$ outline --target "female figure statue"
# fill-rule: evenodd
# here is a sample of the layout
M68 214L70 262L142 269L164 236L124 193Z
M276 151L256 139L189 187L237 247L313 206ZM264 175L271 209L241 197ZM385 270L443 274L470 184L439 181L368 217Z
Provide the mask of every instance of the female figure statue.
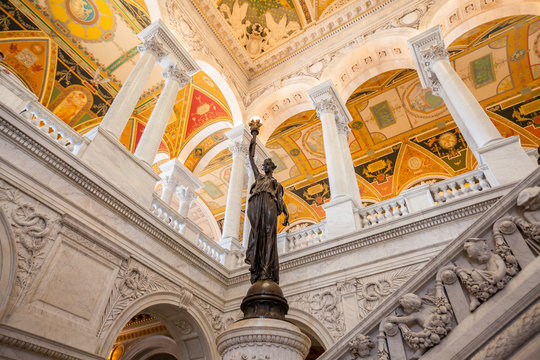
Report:
M245 262L250 265L251 279L252 284L260 280L271 280L279 285L279 269L277 243L277 218L282 212L285 216L283 226L288 225L289 214L283 200L283 188L272 175L276 166L270 158L265 159L262 166L263 174L259 172L254 160L256 141L260 126L260 121L252 121L250 125L252 136L249 148L249 160L255 176L255 181L250 190L248 216L251 226Z

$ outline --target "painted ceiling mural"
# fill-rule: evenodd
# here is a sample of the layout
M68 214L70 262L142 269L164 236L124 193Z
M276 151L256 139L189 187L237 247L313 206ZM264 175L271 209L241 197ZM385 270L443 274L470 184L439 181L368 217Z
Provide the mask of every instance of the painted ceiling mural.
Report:
M143 0L10 0L0 3L0 51L6 56L2 63L39 97L40 102L80 133L85 133L98 125L138 58L136 34L151 22ZM361 194L365 205L395 196L407 188L425 182L433 182L474 169L477 164L441 99L421 87L415 70L403 69L384 73L364 82L345 103L353 118L349 142ZM450 46L451 60L459 75L469 86L503 136L519 135L523 146L536 149L540 142L540 19L531 17L515 17L482 25L460 37ZM232 161L229 149L222 150L202 170L200 160L226 139L226 128L217 129L196 144L191 139L209 125L225 121L232 125L231 114L224 97L207 73L200 72L178 94L160 149L162 162L178 156L188 142L193 145L184 162L191 171L197 169L204 186L198 193L220 224L223 220ZM291 117L279 126L268 140L267 148L276 165L275 176L285 187L285 195L293 225L317 223L326 217L322 207L330 198L320 123L314 111L307 111ZM240 0L221 0L214 3L229 23L243 24L239 34L255 57L300 31L311 21L327 13L337 4L331 1L275 0L262 1ZM128 150L134 151L164 84L157 65L120 140ZM262 45L252 43L256 36L261 36ZM280 33L264 30L279 26Z
M143 0L73 0L69 1L49 0L17 1L3 1L0 10L0 50L5 56L2 65L8 68L39 97L40 102L77 131L83 134L96 127L101 121L122 84L138 59L137 46L140 42L136 34L150 23ZM179 93L159 151L166 153L169 158L177 157L182 149L191 138L207 126L220 121L232 122L229 108L223 95L209 76L200 71ZM149 83L120 139L129 151L135 150L164 83L160 74L160 67L156 66L150 77Z
M431 183L472 170L478 165L441 98L422 88L415 70L404 69L386 72L366 81L351 95L346 104L353 118L349 143L362 199L366 205L393 197L410 187L423 183ZM540 23L538 18L518 17L485 24L458 38L450 47L452 64L469 86L503 136L519 135L524 147L536 148L540 143ZM284 186L287 199L294 204L290 210L292 225L315 223L325 218L322 205L330 199L330 194L325 161L321 127L315 111L311 110L293 116L281 124L268 140L266 147L277 166L274 175ZM231 159L229 151L225 150L204 170L205 186L213 195L201 195L219 220L223 218Z

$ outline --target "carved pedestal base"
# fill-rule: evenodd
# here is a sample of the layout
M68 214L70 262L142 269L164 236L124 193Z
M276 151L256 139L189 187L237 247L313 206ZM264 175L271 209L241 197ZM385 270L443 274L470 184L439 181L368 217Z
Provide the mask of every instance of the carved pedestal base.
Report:
M266 318L259 318L255 319L244 319L232 324L225 332L218 336L217 341L218 351L224 360L251 359L281 360L285 359L290 360L302 360L307 356L311 343L308 337L302 333L296 326L286 321Z
M255 318L270 318L284 320L289 308L286 300L283 295L281 288L274 281L268 280L262 280L256 282L251 286L241 304L241 309L244 314L244 319Z

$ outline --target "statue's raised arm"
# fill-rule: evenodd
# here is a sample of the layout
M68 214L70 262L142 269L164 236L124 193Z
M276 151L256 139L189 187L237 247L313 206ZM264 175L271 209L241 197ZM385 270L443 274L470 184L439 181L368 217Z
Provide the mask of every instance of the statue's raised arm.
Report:
M249 159L255 178L257 178L260 174L259 170L256 165L254 158L255 154L256 142L256 138L259 133L259 130L261 126L260 120L251 120L249 124L251 130L252 138L250 142L249 149Z

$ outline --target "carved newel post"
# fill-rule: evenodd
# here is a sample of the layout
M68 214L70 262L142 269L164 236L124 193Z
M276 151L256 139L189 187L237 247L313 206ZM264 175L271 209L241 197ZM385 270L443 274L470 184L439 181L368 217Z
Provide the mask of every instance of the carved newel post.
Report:
M259 120L250 122L252 138L249 148L249 159L254 175L254 181L249 190L249 204L247 214L251 227L247 247L245 262L250 265L251 280L252 284L240 306L245 318L233 324L217 338L218 351L224 360L262 358L270 360L286 359L297 360L304 359L309 350L310 340L293 324L285 320L288 309L288 305L279 285L279 269L277 245L277 221L280 214L284 214L284 225L288 224L288 212L283 200L283 188L272 175L276 166L270 158L264 160L261 173L257 167L254 159L256 140L261 124Z

